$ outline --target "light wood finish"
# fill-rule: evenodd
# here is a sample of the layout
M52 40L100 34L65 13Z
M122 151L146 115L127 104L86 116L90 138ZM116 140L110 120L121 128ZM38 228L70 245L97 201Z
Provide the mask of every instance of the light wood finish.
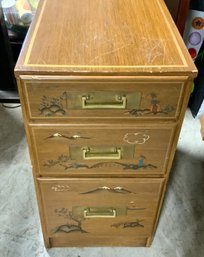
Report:
M150 126L146 125L142 126L134 126L121 128L115 126L111 128L107 127L100 128L78 127L68 125L66 126L55 126L49 127L45 126L37 127L39 126L31 127L31 135L32 135L38 168L39 173L43 175L56 174L62 174L65 176L74 176L79 175L94 174L110 176L111 175L135 175L147 174L152 176L165 173L171 148L171 144L175 131L175 126ZM88 149L93 158L93 160L83 158L83 151ZM118 155L117 150L121 150L121 158L115 159Z
M162 0L155 0L151 1L147 0L140 1L128 0L95 0L61 0L60 5L58 0L45 0L40 2L40 7L33 23L16 67L16 73L19 74L23 72L35 74L46 73L53 71L60 74L67 74L71 75L84 73L88 74L105 73L125 73L132 74L160 73L178 73L178 67L180 72L189 73L196 73L196 69L191 61L178 32L165 5Z
M46 246L150 246L156 229L183 119L191 90L191 85L197 71L171 18L163 0L142 1L124 0L60 0L40 1L38 10L25 42L15 70L21 101L30 154L43 234ZM127 212L124 207L135 205L142 208L135 218L132 210ZM81 221L81 212L85 215ZM91 192L94 188L99 190Z
M90 237L100 239L100 237L106 238L106 245L109 245L110 236L115 237L126 237L130 242L135 238L149 238L151 234L159 202L161 192L163 185L163 179L77 179L59 179L55 180L39 179L40 188L42 196L45 215L47 234L50 238L58 238L66 239L68 243L70 239L76 242L86 240ZM88 243L95 245L95 241L91 242Z
M110 240L110 236L102 236L98 237L94 236L88 236L83 237L79 235L76 241L76 237L69 237L69 240L66 236L64 237L54 237L50 238L49 243L53 247L66 247L70 245L73 246L78 246L80 241L80 245L83 247L96 246L94 247L103 246L112 246L114 247L119 246L117 247L126 246L124 247L130 246L134 246L142 247L147 246L148 238L144 237L125 237L121 236L123 237L116 236L118 237L112 237L112 235Z
M187 77L143 77L70 77L50 77L46 78L42 76L20 76L24 85L23 89L26 97L27 111L28 118L33 119L49 120L53 119L85 119L90 118L94 119L105 118L138 119L152 118L157 119L161 118L166 119L178 118L183 99L184 87ZM83 97L91 98L86 100L87 108L83 106ZM125 106L122 108L122 101L117 98L125 97ZM92 107L93 103L96 108Z

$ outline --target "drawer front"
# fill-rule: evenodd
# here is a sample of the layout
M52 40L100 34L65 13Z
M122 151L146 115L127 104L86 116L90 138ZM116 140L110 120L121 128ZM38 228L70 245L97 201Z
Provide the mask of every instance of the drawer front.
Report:
M94 244L94 237L99 238L103 238L107 244L111 245L110 239L112 236L116 242L118 237L118 244L122 237L126 237L126 242L131 241L136 238L145 238L150 237L153 229L163 186L163 179L72 179L60 179L54 180L39 179L39 184L42 198L47 234L53 241L62 242L66 240L80 244L89 241L89 245Z
M90 174L99 175L120 175L127 175L160 174L165 172L168 161L174 134L174 126L163 127L155 125L143 126L134 126L122 128L120 127L95 127L91 126L87 127L78 127L66 125L68 126L40 126L42 127L34 126L30 128L35 149L36 160L38 165L37 169L42 174L46 175L50 174L77 175L81 174L86 175Z
M30 119L45 119L49 120L55 119L59 120L68 119L85 119L90 118L94 119L107 118L134 119L161 118L163 119L176 118L179 114L183 96L184 77L180 78L172 77L155 77L147 79L127 80L121 78L120 80L108 79L99 80L83 79L79 80L53 79L43 79L43 77L29 79L23 79L23 87L27 105L27 114Z

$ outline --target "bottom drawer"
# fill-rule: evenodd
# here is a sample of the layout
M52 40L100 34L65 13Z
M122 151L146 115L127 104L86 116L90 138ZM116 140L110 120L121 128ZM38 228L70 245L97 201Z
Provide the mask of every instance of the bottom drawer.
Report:
M151 236L155 221L164 180L165 179L48 179L42 179L38 179L43 205L43 210L45 219L46 233L50 240L52 246L62 246L109 245L146 245L147 238ZM121 238L125 239L122 243Z

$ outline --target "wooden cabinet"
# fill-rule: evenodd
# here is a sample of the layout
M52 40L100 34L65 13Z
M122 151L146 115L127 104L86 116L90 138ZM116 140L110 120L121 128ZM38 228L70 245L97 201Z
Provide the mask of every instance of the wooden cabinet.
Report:
M30 29L16 67L15 72L18 83L31 159L43 233L46 246L149 246L153 238L160 212L181 126L191 89L191 85L197 71L192 61L165 5L162 0L143 1L121 0L76 1L72 0L61 0L60 6L57 0L49 1L41 1L34 21Z
M185 28L186 18L189 10L190 0L165 0L165 2L176 24L178 28L181 35L183 35L184 30Z

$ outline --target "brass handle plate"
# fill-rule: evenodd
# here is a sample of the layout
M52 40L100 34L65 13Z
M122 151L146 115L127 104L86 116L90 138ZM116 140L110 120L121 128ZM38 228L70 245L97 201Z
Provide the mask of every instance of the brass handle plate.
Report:
M117 215L117 213L115 209L113 208L100 208L94 207L96 208L88 208L84 210L84 218L115 218Z
M127 100L126 96L116 96L116 101L111 103L109 102L101 102L95 103L97 102L91 102L90 100L90 96L82 96L82 100L81 98L82 104L82 109L126 109L127 101Z
M97 159L102 160L120 160L122 156L121 153L121 149L117 148L115 148L115 151L111 152L90 152L92 151L88 148L84 148L83 150L82 148L83 155L83 159L86 160L99 160Z
M127 212L130 211L142 211L146 209L147 208L130 208L126 206L75 206L74 208L73 206L72 212L74 216L88 218L113 218L121 216L127 216Z
M115 160L130 159L134 158L135 149L135 145L113 145L115 146L107 145L82 145L84 146L78 145L74 145L74 144L69 146L69 151L71 160L79 161L86 160Z

